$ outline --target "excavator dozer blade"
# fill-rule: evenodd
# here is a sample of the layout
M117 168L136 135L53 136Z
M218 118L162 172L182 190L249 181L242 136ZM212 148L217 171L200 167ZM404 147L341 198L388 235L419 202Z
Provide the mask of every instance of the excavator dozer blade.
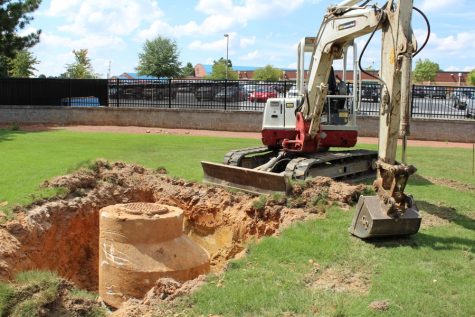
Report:
M201 162L204 173L204 182L230 188L242 190L254 194L268 194L278 192L286 194L290 189L290 184L288 180L284 175L239 167L202 161Z
M415 206L406 209L406 211L401 217L395 218L389 217L387 214L388 207L376 196L361 196L356 207L356 212L349 230L351 234L363 239L375 237L409 235L417 233L420 227L421 222L421 218L417 209Z

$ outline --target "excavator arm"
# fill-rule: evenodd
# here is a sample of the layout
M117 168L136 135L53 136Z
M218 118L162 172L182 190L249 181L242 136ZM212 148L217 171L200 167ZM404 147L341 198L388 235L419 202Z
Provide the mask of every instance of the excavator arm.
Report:
M392 0L386 4L384 20L381 21L382 37L381 69L380 73L382 84L380 116L378 162L376 162L378 173L374 185L377 196L361 197L357 205L356 212L350 229L351 233L361 238L368 238L378 236L407 235L417 233L420 227L421 218L411 196L407 196L404 192L409 176L416 172L416 168L411 165L406 165L406 145L409 132L409 121L411 93L411 79L412 57L416 49L416 42L411 26L413 0L400 0L397 4ZM396 163L396 156L398 137L402 137L402 164Z
M317 35L312 57L308 79L308 90L304 96L304 103L300 113L297 113L297 137L293 140L284 140L283 147L289 151L313 152L318 141L323 109L328 90L328 80L334 59L341 58L344 47L358 37L371 33L381 29L382 33L381 70L379 79L382 83L380 111L379 146L377 166L378 175L374 185L377 195L373 197L362 197L359 202L350 232L359 237L364 238L379 236L412 234L419 230L421 219L412 198L404 193L408 178L417 170L413 165L406 165L406 143L409 132L409 112L410 105L412 56L416 49L416 42L411 26L413 0L389 0L381 9L374 5L362 7L354 6L361 1L349 0L329 8ZM397 141L400 135L403 139L403 165L396 162Z

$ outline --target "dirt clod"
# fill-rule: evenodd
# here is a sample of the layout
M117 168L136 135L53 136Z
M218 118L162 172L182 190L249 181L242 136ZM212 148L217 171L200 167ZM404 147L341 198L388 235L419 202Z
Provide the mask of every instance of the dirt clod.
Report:
M388 310L390 306L389 301L390 300L382 300L378 301L374 301L368 305L369 308L376 311L384 311Z

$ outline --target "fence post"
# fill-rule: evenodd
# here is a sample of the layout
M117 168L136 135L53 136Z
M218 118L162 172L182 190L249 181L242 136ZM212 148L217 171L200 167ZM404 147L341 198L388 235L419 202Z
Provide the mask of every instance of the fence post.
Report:
M225 99L224 106L224 110L227 110L227 78L225 81L225 97L224 101Z
M284 95L284 99L286 97L287 89L287 82L284 78L284 87L283 91Z
M71 106L72 89L72 79L70 79L68 80L69 86L69 91L68 96L69 94L68 101L68 105L66 106Z
M119 78L116 78L116 103L116 107L119 108L120 93L119 86Z
M174 79L170 78L169 81L169 108L173 107L172 106L172 80Z

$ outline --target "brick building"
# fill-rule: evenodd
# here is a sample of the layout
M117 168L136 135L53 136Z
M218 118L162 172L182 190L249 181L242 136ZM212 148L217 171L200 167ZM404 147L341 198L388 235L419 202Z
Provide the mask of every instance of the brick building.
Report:
M435 81L431 83L425 81L423 84L431 85L450 86L466 86L466 80L469 72L453 72L439 71L436 76ZM255 70L259 67L237 66L233 66L233 70L238 73L239 79L244 80L252 80ZM212 65L198 64L195 67L195 78L202 79L211 73L212 69ZM282 78L286 80L296 80L296 69L282 69ZM377 81L363 72L362 77L362 81ZM353 71L347 71L347 81L351 83L353 76ZM342 78L342 70L336 70L335 75ZM378 76L378 71L368 71L375 76Z

